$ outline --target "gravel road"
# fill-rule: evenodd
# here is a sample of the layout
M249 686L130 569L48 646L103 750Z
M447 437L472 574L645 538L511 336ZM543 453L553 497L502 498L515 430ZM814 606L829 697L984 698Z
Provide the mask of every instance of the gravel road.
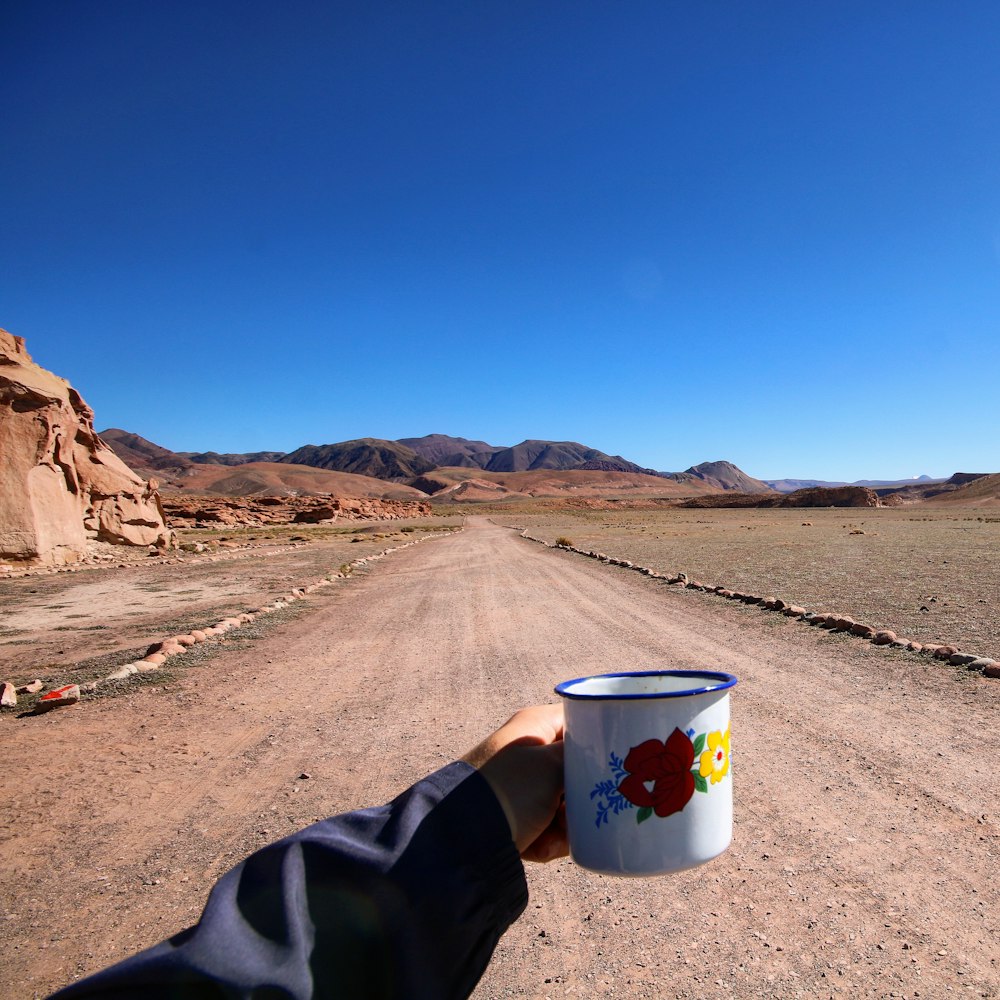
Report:
M911 656L813 630L751 607L736 606L523 540L513 531L473 517L464 532L403 550L308 601L306 610L247 647L225 651L204 667L180 668L171 682L29 720L3 717L0 729L5 788L0 805L0 948L5 996L36 997L193 922L215 877L254 848L328 813L386 800L419 776L456 757L521 705L550 700L555 682L585 673L664 666L725 669L741 679L731 698L736 829L731 850L702 869L660 879L622 880L586 873L567 861L528 868L531 899L526 915L506 935L475 997L1000 997L1000 772L995 737L1000 683Z

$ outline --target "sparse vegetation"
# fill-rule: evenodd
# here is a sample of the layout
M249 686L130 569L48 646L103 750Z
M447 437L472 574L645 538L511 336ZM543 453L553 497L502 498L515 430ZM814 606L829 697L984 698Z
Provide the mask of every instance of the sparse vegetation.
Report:
M556 547L563 547L570 548L574 546L574 542L568 537L560 535L560 536L556 538L554 543Z

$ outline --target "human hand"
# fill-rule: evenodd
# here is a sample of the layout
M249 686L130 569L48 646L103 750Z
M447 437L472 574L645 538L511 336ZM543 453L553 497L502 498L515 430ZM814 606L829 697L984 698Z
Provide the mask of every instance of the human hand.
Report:
M499 729L461 758L478 769L497 797L508 821L515 844L525 860L545 862L567 855L568 848L563 797L563 710L561 704L528 707L519 710Z

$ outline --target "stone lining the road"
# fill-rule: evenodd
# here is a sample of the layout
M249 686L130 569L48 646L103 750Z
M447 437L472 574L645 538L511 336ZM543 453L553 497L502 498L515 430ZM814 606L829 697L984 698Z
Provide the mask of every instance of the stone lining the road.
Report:
M878 630L867 624L857 622L849 616L834 612L816 612L776 597L747 593L690 579L686 573L678 572L671 576L604 553L564 544L557 545L531 535L524 529L514 528L521 537L549 548L575 553L617 567L634 571L676 587L700 591L780 613L808 625L859 638L877 645L921 653L994 679L1000 679L1000 662L986 656L963 652L954 644L923 643L899 636L894 631L887 629Z
M464 528L458 528L445 532L440 532L393 546L343 564L347 571L337 570L306 586L294 588L274 601L239 615L225 618L214 624L185 634L172 636L151 644L142 659L122 665L105 677L78 686L75 700L79 702L80 694L91 694L106 682L124 680L131 676L156 670L170 658L181 655L194 646L208 641L233 629L249 623L262 616L284 608L339 579L345 579L356 569L381 559L397 551L437 538L446 537ZM68 700L50 699L39 712L66 704L75 703ZM52 684L47 686L59 691L66 685ZM45 696L35 704L40 706Z

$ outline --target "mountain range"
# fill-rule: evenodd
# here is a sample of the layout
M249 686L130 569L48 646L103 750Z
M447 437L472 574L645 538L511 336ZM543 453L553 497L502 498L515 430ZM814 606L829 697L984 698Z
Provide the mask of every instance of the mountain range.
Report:
M515 496L627 495L693 496L731 492L743 494L789 493L803 488L855 485L896 493L908 502L955 491L982 476L960 473L945 482L925 476L899 481L862 481L851 484L800 479L758 480L728 461L705 462L681 472L661 472L579 443L528 439L514 446L491 445L486 442L439 434L389 440L366 438L321 445L306 444L290 452L264 451L240 454L209 452L173 452L132 432L111 428L100 433L102 438L134 471L159 479L165 489L186 492L217 492L232 495L263 493L331 492L397 498L433 495L458 499L492 499Z
M736 490L742 492L770 492L772 487L724 461L706 462L682 472L666 472L645 468L618 455L611 455L579 443L528 439L514 446L500 446L439 434L395 440L367 438L322 445L306 444L290 452L257 452L242 454L222 454L215 452L174 452L128 431L110 427L100 435L131 468L159 473L161 478L189 474L193 466L204 465L235 467L246 465L285 464L352 474L400 484L443 470L476 470L491 474L510 474L541 471L570 472L622 473L662 480L688 487L690 493Z

